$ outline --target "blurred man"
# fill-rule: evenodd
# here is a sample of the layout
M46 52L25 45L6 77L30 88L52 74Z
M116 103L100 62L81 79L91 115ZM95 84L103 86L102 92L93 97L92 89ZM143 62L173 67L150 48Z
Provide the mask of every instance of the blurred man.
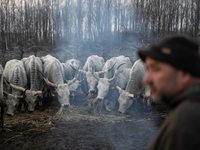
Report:
M146 63L147 73L144 79L144 83L148 84L150 88L151 94L152 99L157 102L160 102L168 106L171 110L169 117L165 121L156 137L150 144L147 149L150 150L195 150L200 149L200 66L199 47L196 43L185 37L181 36L173 36L165 38L156 44L152 45L148 49L139 50L138 53L139 57Z

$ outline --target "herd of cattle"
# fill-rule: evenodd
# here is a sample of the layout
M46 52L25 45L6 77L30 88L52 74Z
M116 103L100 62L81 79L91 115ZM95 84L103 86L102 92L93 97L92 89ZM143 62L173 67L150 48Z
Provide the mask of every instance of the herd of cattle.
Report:
M49 54L40 58L32 55L30 57L19 60L14 59L7 62L4 69L0 66L0 91L1 119L3 116L3 94L6 95L6 114L12 116L14 115L15 109L19 106L21 106L21 111L26 110L25 104L27 104L29 111L34 111L36 105L42 106L46 102L48 101L48 95L53 93L56 95L60 105L66 107L70 106L70 98L73 98L79 88L87 95L97 95L96 99L104 104L107 111L112 111L118 102L118 111L124 113L132 104L134 100L143 97L143 99L149 99L150 95L150 92L147 85L143 84L143 78L146 72L146 69L143 63L139 58L133 65L128 57L123 56L113 57L105 62L103 57L100 57L96 55L90 55L83 66L79 60L73 59L68 60L64 63L62 63L57 59ZM3 89L3 84L7 84L8 90Z

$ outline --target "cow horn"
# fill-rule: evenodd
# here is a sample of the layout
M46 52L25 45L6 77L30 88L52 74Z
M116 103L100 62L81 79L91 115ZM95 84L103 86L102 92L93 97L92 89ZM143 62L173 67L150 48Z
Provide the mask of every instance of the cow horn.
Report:
M84 74L88 73L87 72L83 70L80 70L78 71Z
M100 79L97 72L96 72L92 74L99 82Z
M134 94L129 94L128 96L132 98L134 98Z
M5 91L3 91L4 94L9 95L9 93Z
M37 70L38 72L42 74L42 76L46 78L46 77L41 71Z
M94 72L97 73L98 75L103 74L109 71L115 66L116 62L115 62L111 68L104 71Z
M73 79L67 83L68 86L72 85L77 79L78 78L78 74L73 78L75 79Z
M123 65L127 63L123 63L121 64L117 67L117 70Z
M122 90L119 86L116 86L116 87L119 91Z
M119 74L117 70L116 70L114 75L113 78L109 79L108 78L108 82L112 82L117 76Z
M28 85L25 90L24 92L23 90L23 98L27 97L26 96L26 92L28 88Z
M43 78L47 84L48 85L56 88L59 87L55 84L51 83L48 79L44 78Z
M73 66L70 64L69 64L73 69L77 71L78 70L73 67L75 66Z
M22 96L16 96L17 99L22 99L24 97Z
M67 84L70 80L64 79Z
M107 70L103 71L95 72L96 74L100 75L105 73L109 70Z
M114 78L109 79L108 81L110 82L114 80L122 71L123 73L123 70L120 71L116 70L115 69L115 73L113 77Z
M14 97L18 99L23 98L23 96L16 96ZM4 94L9 95L9 93L5 91L3 91ZM10 95L12 95L11 93Z
M34 96L45 93L42 91L36 91L34 94Z
M10 83L10 85L11 87L24 92L25 90L25 88L15 85Z
M9 85L11 83L4 77L3 77L6 84Z

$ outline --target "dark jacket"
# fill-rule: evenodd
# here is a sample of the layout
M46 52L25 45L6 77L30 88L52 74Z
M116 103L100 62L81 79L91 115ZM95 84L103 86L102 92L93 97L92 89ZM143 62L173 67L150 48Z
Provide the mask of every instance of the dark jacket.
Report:
M172 99L169 105L172 110L172 112L171 113L162 126L158 134L155 139L151 142L147 149L148 150L200 150L200 81L199 81Z

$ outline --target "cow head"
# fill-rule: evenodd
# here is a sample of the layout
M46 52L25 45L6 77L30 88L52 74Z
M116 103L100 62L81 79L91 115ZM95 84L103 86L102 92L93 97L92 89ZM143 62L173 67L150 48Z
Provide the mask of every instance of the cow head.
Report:
M33 91L27 90L25 96L26 94L25 101L26 101L28 105L28 109L30 112L34 111L36 105L38 101L39 96L38 98L39 94L42 94L44 92L40 91Z
M80 86L80 81L76 80L73 84L69 86L70 96L70 98L74 98L75 95Z
M31 91L19 86L13 84L8 82L6 79L7 78L4 78L6 83L10 85L11 87L20 91L24 92L25 98L25 100L28 104L28 110L32 112L33 111L34 111L36 105L37 95L42 94L43 94L43 91Z
M95 77L94 77L92 72L88 71L87 72L83 70L80 70L81 73L85 74L88 86L89 92L90 93L96 93L96 88L98 81Z
M113 110L115 108L116 102L117 101L105 99L104 102L104 104L106 111L110 111L109 112Z
M20 98L23 98L23 96L18 96L10 94L4 91L2 92L7 96L6 103L7 108L6 113L7 115L12 116L14 115L15 110L18 106L20 102L19 101Z
M70 87L69 89L70 85L72 85L77 79L78 75L76 76L75 76L73 80L70 81L66 84L59 84L57 85L52 83L47 79L44 77L44 79L47 84L48 85L54 87L56 91L58 98L58 100L61 105L61 106L65 106L66 107L70 106L69 95L70 97L70 89L69 91Z
M118 71L116 70L114 75L113 78L109 79L105 78L100 78L94 74L93 74L96 79L98 80L98 84L97 86L98 92L97 99L99 100L103 100L107 95L109 91L110 87L110 83L117 77L118 73Z
M130 94L130 93L125 91L120 88L121 87L116 86L116 87L119 91L120 97L119 95L118 101L119 103L119 107L118 111L122 113L125 113L127 109L131 106L133 102L134 94Z

